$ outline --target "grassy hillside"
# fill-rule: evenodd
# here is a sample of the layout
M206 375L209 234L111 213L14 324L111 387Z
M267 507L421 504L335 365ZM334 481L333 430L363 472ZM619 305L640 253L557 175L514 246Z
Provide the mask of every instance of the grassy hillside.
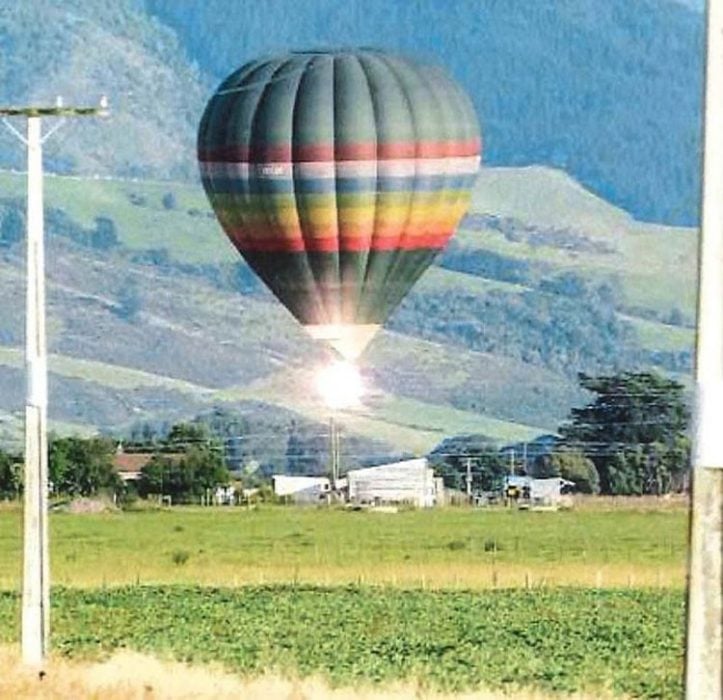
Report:
M629 214L583 188L563 172L537 167L525 168L483 168L475 190L471 212L494 214L496 218L508 220L511 228L529 229L517 241L488 226L481 231L462 227L456 239L467 246L480 247L520 259L538 261L586 276L616 277L619 281L627 304L666 314L678 307L692 324L696 294L695 278L697 254L697 231L691 228L658 226L637 221Z
M483 168L474 193L470 215L455 236L455 241L465 246L497 252L509 257L543 262L558 270L569 270L602 277L617 276L623 285L626 303L664 314L677 306L691 320L694 313L697 233L695 229L657 226L636 221L632 216L591 193L562 172L540 167L522 168ZM135 250L167 249L173 260L198 264L232 262L238 257L211 214L203 191L196 184L61 177L46 178L46 206L61 208L84 226L90 226L97 216L108 216L116 220L123 245ZM433 279L423 278L419 285L445 286L498 285L504 281L463 278L435 270ZM24 194L24 175L0 172L0 194L17 198ZM516 239L494 228L486 221L481 227L475 224L475 214L507 220L511 229L523 229ZM171 211L162 206L162 197L169 192L175 195L176 205ZM569 239L555 240L549 232L567 233ZM600 244L600 249L591 248L590 242Z
M558 171L535 169L486 169L478 183L471 212L445 255L427 272L362 359L361 368L372 391L364 411L340 417L347 432L383 441L392 448L421 454L452 433L480 432L500 441L521 440L557 427L571 407L585 399L576 387L575 370L658 365L671 372L683 370L692 344L694 231L643 224L595 196ZM245 269L208 209L200 187L178 183L48 176L45 183L48 226L49 335L53 420L113 430L139 420L175 420L218 405L242 407L254 402L277 407L287 426L294 415L324 427L327 412L311 391L313 369L329 360L328 351L312 342L293 319ZM1 247L0 291L6 303L0 307L0 385L3 410L11 414L22 408L22 358L23 250L18 242ZM0 238L8 209L20 206L25 181L21 174L0 173ZM119 244L100 250L83 237L96 227L99 216L112 221ZM591 298L584 305L575 285L582 284ZM593 291L601 284L607 295Z

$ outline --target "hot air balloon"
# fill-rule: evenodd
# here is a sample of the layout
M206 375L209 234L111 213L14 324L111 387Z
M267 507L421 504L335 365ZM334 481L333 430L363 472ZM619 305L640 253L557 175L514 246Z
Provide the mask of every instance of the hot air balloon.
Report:
M355 359L450 238L469 205L470 193L479 165L481 142L477 118L468 96L443 70L370 48L298 52L248 63L227 77L210 99L199 127L198 154L203 185L226 234L253 270L313 337L326 340L346 359Z

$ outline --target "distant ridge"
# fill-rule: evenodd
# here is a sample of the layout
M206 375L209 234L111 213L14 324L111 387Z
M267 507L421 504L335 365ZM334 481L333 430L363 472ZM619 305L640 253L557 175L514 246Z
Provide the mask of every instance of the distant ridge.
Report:
M95 102L102 92L110 96L112 116L108 122L67 129L47 145L47 165L56 172L196 180L195 133L205 101L221 78L248 59L277 51L323 45L373 45L440 63L473 95L484 131L486 163L502 166L548 165L565 171L586 187L642 220L694 226L698 218L700 125L703 31L702 0L507 0L500 2L461 0L389 3L385 0L307 0L301 4L285 0L206 0L196 3L167 0L0 0L0 102L54 99L60 92L68 99ZM22 151L0 130L0 167L21 166Z
M479 0L423 0L390 4L387 0L310 0L292 5L288 0L239 0L231 5L225 0L206 0L202 3L182 3L175 0L145 0L150 12L176 31L191 58L216 81L247 60L279 50L330 45L369 45L411 54L443 64L473 97L485 134L485 161L495 166L543 164L565 170L584 185L642 220L691 225L698 221L698 162L703 39L703 17L698 3L669 0L511 0L483 2Z

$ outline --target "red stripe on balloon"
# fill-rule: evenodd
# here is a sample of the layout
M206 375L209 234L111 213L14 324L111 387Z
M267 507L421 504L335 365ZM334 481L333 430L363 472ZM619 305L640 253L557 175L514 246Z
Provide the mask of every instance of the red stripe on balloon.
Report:
M322 144L292 147L286 144L261 146L234 145L217 148L199 149L197 158L203 162L237 162L270 163L313 162L368 160L385 160L411 158L437 158L474 156L479 154L481 149L480 138L462 141L436 141L394 142L386 143L366 142L339 144Z

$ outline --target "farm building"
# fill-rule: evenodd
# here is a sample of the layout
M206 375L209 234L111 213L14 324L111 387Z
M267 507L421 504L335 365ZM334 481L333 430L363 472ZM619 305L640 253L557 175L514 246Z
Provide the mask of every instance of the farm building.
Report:
M348 500L353 503L366 504L408 503L420 507L432 507L441 501L441 481L435 478L426 458L420 458L349 471L347 475L348 483Z
M272 480L274 495L284 497L293 502L311 504L315 503L326 502L331 491L331 486L329 478L325 477L273 475Z
M575 486L574 482L569 481L560 477L546 478L535 478L530 476L516 475L510 475L505 478L505 495L520 505L550 507L556 507L561 504L563 495L566 491Z

